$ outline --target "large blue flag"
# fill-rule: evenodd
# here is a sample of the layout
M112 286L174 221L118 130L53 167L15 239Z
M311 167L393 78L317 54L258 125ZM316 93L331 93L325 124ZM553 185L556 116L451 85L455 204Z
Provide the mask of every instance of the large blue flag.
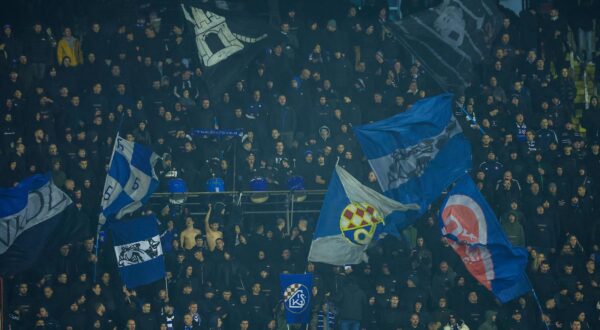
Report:
M395 229L395 225L389 221L391 217L409 210L415 210L419 207L414 204L404 205L385 196L363 185L356 179L340 166L336 166L322 206L308 257L309 261L326 263L334 265L357 264L366 260L365 251L371 242L377 240L382 232L391 232L390 227Z
M313 275L312 273L306 273L304 274L280 274L281 295L285 309L286 322L289 324L309 324L311 317L311 298Z
M51 182L49 175L35 175L20 182L16 187L7 189L0 189L0 275L15 274L27 268L32 264L43 249L48 238L52 234L65 210L72 202L68 196Z
M157 226L157 221L155 215L150 215L131 220L110 222L110 228L113 235L113 242L119 270L123 282L127 288L134 288L138 286L148 284L165 277L165 265L162 247L160 237Z
M453 249L462 259L468 271L503 303L514 299L532 289L524 272L528 261L528 252L522 248L513 247L504 234L498 221L492 210L469 176L466 175L459 179L446 198L440 211L440 224L443 236L447 237Z
M120 219L124 216L137 210L144 205L158 186L159 182L154 167L159 157L149 149L141 144L128 141L119 136L117 136L107 177L105 182L101 204L102 209L99 220L99 226L103 225L107 219Z
M362 149L378 179L381 189L385 195L404 204L415 203L420 206L419 211L405 213L396 221L399 228L409 225L428 209L429 204L439 197L445 188L470 169L471 163L471 151L469 142L464 136L461 128L452 113L453 94L446 93L438 96L417 101L410 110L382 121L356 127L355 132Z

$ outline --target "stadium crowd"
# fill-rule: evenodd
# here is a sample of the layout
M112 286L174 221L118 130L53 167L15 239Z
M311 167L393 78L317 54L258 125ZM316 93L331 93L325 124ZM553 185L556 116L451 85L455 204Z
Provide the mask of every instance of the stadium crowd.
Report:
M183 178L191 191L203 191L208 178L223 178L226 190L248 190L251 178L265 178L271 190L286 190L289 177L301 176L307 189L326 189L336 163L374 189L380 189L352 133L353 126L383 119L410 109L416 101L439 92L432 77L397 42L385 25L390 19L386 3L368 0L362 9L340 0L330 12L301 1L280 2L279 11L269 13L280 39L249 65L227 92L213 99L196 54L194 39L182 18L173 19L156 7L136 7L133 21L114 17L68 18L69 10L60 12L63 21L4 24L0 35L0 187L11 187L32 174L50 172L55 183L71 195L86 234L50 250L27 272L4 278L4 322L7 329L284 329L305 327L285 324L278 283L279 273L314 272L311 329L454 329L600 329L599 217L600 167L600 108L597 97L591 95L588 106L578 100L584 92L593 95L600 59L596 49L598 0L557 1L554 7L534 6L517 16L507 11L499 33L468 89L457 91L454 112L473 148L473 178L494 209L510 242L531 252L528 273L544 313L539 312L533 294L502 305L470 275L440 233L435 205L414 225L403 231L401 239L387 237L369 250L369 263L339 268L306 262L315 218L296 218L290 236L284 220L266 217L250 223L241 220L228 204L209 205L206 219L184 214L174 218L168 208L156 210L166 246L167 279L135 291L121 286L110 248L97 257L94 250L101 191L118 127L123 138L149 146L162 158L155 168L164 192L171 177ZM192 135L194 129L243 130L243 138ZM423 8L428 1L402 1L405 15ZM580 83L586 70L587 86Z

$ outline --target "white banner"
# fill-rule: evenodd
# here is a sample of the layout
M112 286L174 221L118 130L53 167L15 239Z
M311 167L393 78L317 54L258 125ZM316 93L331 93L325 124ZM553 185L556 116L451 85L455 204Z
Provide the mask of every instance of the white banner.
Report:
M125 267L149 261L163 255L163 253L159 235L143 240L126 244L120 245L114 247L117 258L118 266L121 267Z

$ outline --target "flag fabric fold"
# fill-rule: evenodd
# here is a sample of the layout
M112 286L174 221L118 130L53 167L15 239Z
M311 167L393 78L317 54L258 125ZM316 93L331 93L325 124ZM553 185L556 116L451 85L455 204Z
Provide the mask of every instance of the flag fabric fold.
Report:
M528 254L525 249L512 246L506 237L494 213L469 176L466 175L459 179L446 198L440 210L439 222L443 235L448 239L453 250L459 255L468 271L485 287L492 292L503 303L510 301L531 290L525 271L528 260Z
M42 175L38 174L25 179L14 188L0 189L0 275L15 274L26 269L33 263L44 248L47 241L61 221L61 217L67 208L72 202L68 195L52 183L49 175Z
M280 278L281 296L284 304L286 321L289 324L308 324L311 319L311 304L313 273L306 273L304 274L280 274Z
M116 255L119 272L122 280L127 288L132 288L151 283L165 277L165 264L160 237L157 226L157 221L155 215L150 215L130 220L110 222L110 229L113 236L114 249Z
M427 210L428 206L439 197L444 189L471 168L471 148L452 112L453 94L446 93L418 101L408 111L378 122L356 127L355 132L362 149L378 179L381 189L386 196L401 203L407 204L414 203L420 206L420 210L403 213L396 221L399 228L408 226Z
M117 135L111 161L105 183L103 193L101 204L101 212L99 220L99 226L103 225L107 219L120 219L126 215L134 212L143 206L158 187L159 181L154 169L154 167L159 157L148 148L138 143L128 141Z
M341 167L336 166L323 203L308 257L309 261L326 263L334 265L357 264L366 260L365 252L371 242L377 240L382 233L391 231L387 227L395 225L387 220L395 214L418 209L418 205L412 204L405 205L391 199L363 185L345 170Z

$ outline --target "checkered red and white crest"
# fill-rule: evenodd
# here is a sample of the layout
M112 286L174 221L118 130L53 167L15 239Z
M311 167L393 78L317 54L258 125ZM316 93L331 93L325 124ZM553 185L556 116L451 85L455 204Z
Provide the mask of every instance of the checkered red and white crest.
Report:
M284 300L288 300L288 298L293 296L301 287L301 284L295 283L290 285L286 288L286 289L284 293Z

